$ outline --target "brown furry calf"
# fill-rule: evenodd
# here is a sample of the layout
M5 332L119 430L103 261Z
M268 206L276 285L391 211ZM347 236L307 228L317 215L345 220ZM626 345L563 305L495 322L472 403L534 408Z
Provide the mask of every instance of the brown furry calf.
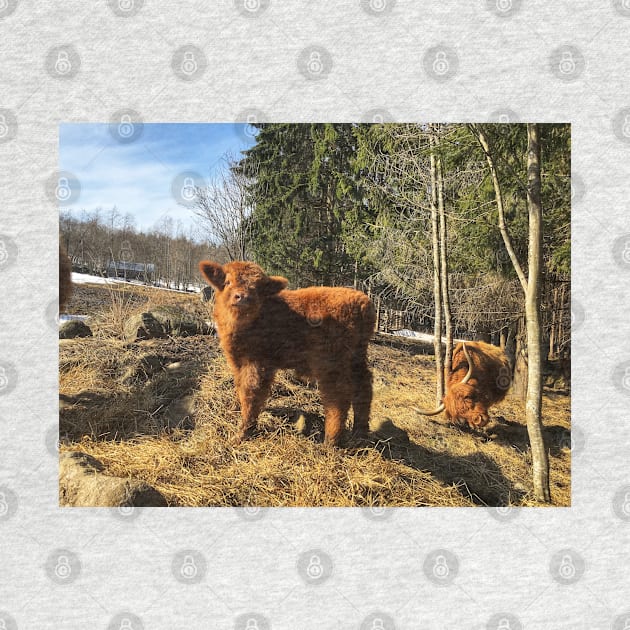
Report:
M437 409L430 411L419 411L424 415L434 415L446 411L447 420L462 423L466 421L471 428L484 427L489 421L488 408L504 399L511 385L511 371L509 361L503 350L493 345L481 341L459 343L453 351L451 372L447 377L447 390L442 403Z
M59 249L59 312L63 311L71 296L72 292L72 271L71 262L65 249L60 242Z
M216 291L214 314L221 345L234 376L242 417L237 439L242 439L254 433L258 416L268 397L277 369L293 369L300 375L315 378L318 382L325 413L325 442L339 444L350 405L354 412L353 432L359 436L367 436L372 395L372 375L367 366L367 348L375 327L375 311L370 299L361 292L346 288L312 287L296 290L284 290L289 282L283 277L267 276L258 265L248 262L232 262L222 266L216 262L204 261L199 264L200 271Z

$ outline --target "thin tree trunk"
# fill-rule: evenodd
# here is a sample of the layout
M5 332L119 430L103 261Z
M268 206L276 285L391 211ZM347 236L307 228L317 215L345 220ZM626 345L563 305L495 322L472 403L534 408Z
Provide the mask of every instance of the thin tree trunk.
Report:
M437 405L441 402L445 392L444 361L442 342L442 299L440 269L440 255L439 226L437 200L437 177L436 158L434 152L434 141L430 138L432 148L430 157L431 191L432 200L431 207L432 240L433 248L434 286L435 317L434 332L434 343L436 367L436 399Z
M501 234L507 251L518 277L524 292L527 292L527 279L513 248L510 236L505 223L505 216L502 192L494 158L490 146L488 138L481 125L469 125L484 150L491 175L495 192L499 222L499 229Z
M451 373L453 342L452 319L450 307L448 271L447 242L447 230L444 199L443 172L441 158L438 151L436 160L438 213L439 219L440 261L441 283L441 291L443 306L443 314L445 334L445 346L444 371L447 376ZM434 142L434 148L438 143L437 138Z
M513 395L521 400L525 401L527 394L528 370L526 338L526 325L523 316L518 322L515 343L513 378L512 391Z
M527 426L532 453L534 492L535 498L542 502L550 502L549 471L549 463L542 430L542 338L540 322L540 282L542 266L542 214L541 193L539 128L537 124L528 124L528 151L527 155L528 185L529 240L528 255L528 277L525 306L527 326L528 376L526 411Z
M505 351L507 347L507 342L508 328L505 326L501 328L499 341L499 345L501 349Z
M481 125L471 124L469 127L479 142L485 154L493 184L498 213L498 225L505 247L525 294L528 290L528 282L522 267L515 253L510 236L505 223L505 214L502 191L494 157L489 139ZM519 321L516 339L515 356L513 375L513 391L516 396L522 399L526 399L527 383L527 359L526 355L527 349L523 339L523 332L521 322Z
M556 356L555 350L556 340L556 332L558 328L558 314L557 310L558 298L558 291L557 287L552 290L552 303L551 310L552 318L549 337L548 358L549 360L553 360Z
M565 339L564 312L567 288L567 285L563 283L560 294L560 298L558 306L559 311L558 316L558 328L556 340L556 355L561 357L562 353L561 351L564 346Z

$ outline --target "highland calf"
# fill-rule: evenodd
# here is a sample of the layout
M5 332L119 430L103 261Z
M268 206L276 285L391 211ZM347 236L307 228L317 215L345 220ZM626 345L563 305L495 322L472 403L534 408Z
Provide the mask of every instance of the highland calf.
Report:
M511 371L509 361L503 350L484 341L459 343L453 351L451 371L447 376L447 389L442 403L437 409L430 411L419 411L424 415L434 415L446 411L447 420L462 423L467 422L471 428L482 428L489 422L488 408L504 399L511 385Z
M284 290L289 282L283 277L269 276L256 264L249 262L232 262L222 266L216 262L204 261L199 264L200 271L216 292L214 315L221 346L233 373L242 417L237 439L249 437L255 430L258 416L268 397L277 369L294 369L299 375L310 377L318 381L325 414L325 443L336 445L340 443L350 404L354 413L353 433L361 438L367 435L372 394L372 375L367 366L367 348L375 327L375 311L370 299L363 293L347 288L313 287L295 290Z

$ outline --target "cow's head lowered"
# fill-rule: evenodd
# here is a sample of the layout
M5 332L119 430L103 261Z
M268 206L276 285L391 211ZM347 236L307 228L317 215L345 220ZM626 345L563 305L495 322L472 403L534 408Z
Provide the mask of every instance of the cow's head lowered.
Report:
M477 385L476 379L470 382L473 377L473 365L465 343L461 345L469 368L461 381L450 385L441 403L436 409L429 411L417 410L424 415L436 415L445 411L449 420L461 423L465 422L472 428L482 428L489 422L488 401Z
M266 275L262 268L255 263L238 261L228 263L224 265L210 261L203 261L198 264L201 273L216 292L215 309L215 316L220 317L224 316L242 323L256 319L260 312L261 307L265 298L277 293L286 288L288 282L286 278Z
M462 424L465 422L472 428L480 428L486 426L490 419L487 402L484 400L477 387L467 383L462 382L452 386L444 398L444 406L448 418Z

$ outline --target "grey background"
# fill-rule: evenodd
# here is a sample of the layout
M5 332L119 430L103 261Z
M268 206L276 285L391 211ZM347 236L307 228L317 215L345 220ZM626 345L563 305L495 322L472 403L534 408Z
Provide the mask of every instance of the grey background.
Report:
M630 125L630 2L470 0L465 2L255 0L208 2L145 1L49 2L1 0L0 11L0 184L1 188L0 309L0 620L6 628L326 628L444 629L519 628L623 629L630 620L630 480L627 467L630 429L628 380L623 379L630 357L628 322L630 252L629 186ZM145 122L246 120L250 111L269 121L344 121L384 119L414 121L565 120L573 123L573 291L575 312L573 343L573 506L569 509L524 509L503 512L483 509L397 509L382 513L348 509L281 509L249 514L230 509L151 509L124 514L109 510L57 509L57 349L54 315L57 296L57 205L49 194L48 179L56 176L58 122L109 121L116 112L131 109ZM197 54L195 76L181 76L181 60L188 49ZM311 575L305 570L315 554L321 569ZM53 69L60 50L69 54L62 58L62 77ZM193 559L194 572L180 571L186 555Z

